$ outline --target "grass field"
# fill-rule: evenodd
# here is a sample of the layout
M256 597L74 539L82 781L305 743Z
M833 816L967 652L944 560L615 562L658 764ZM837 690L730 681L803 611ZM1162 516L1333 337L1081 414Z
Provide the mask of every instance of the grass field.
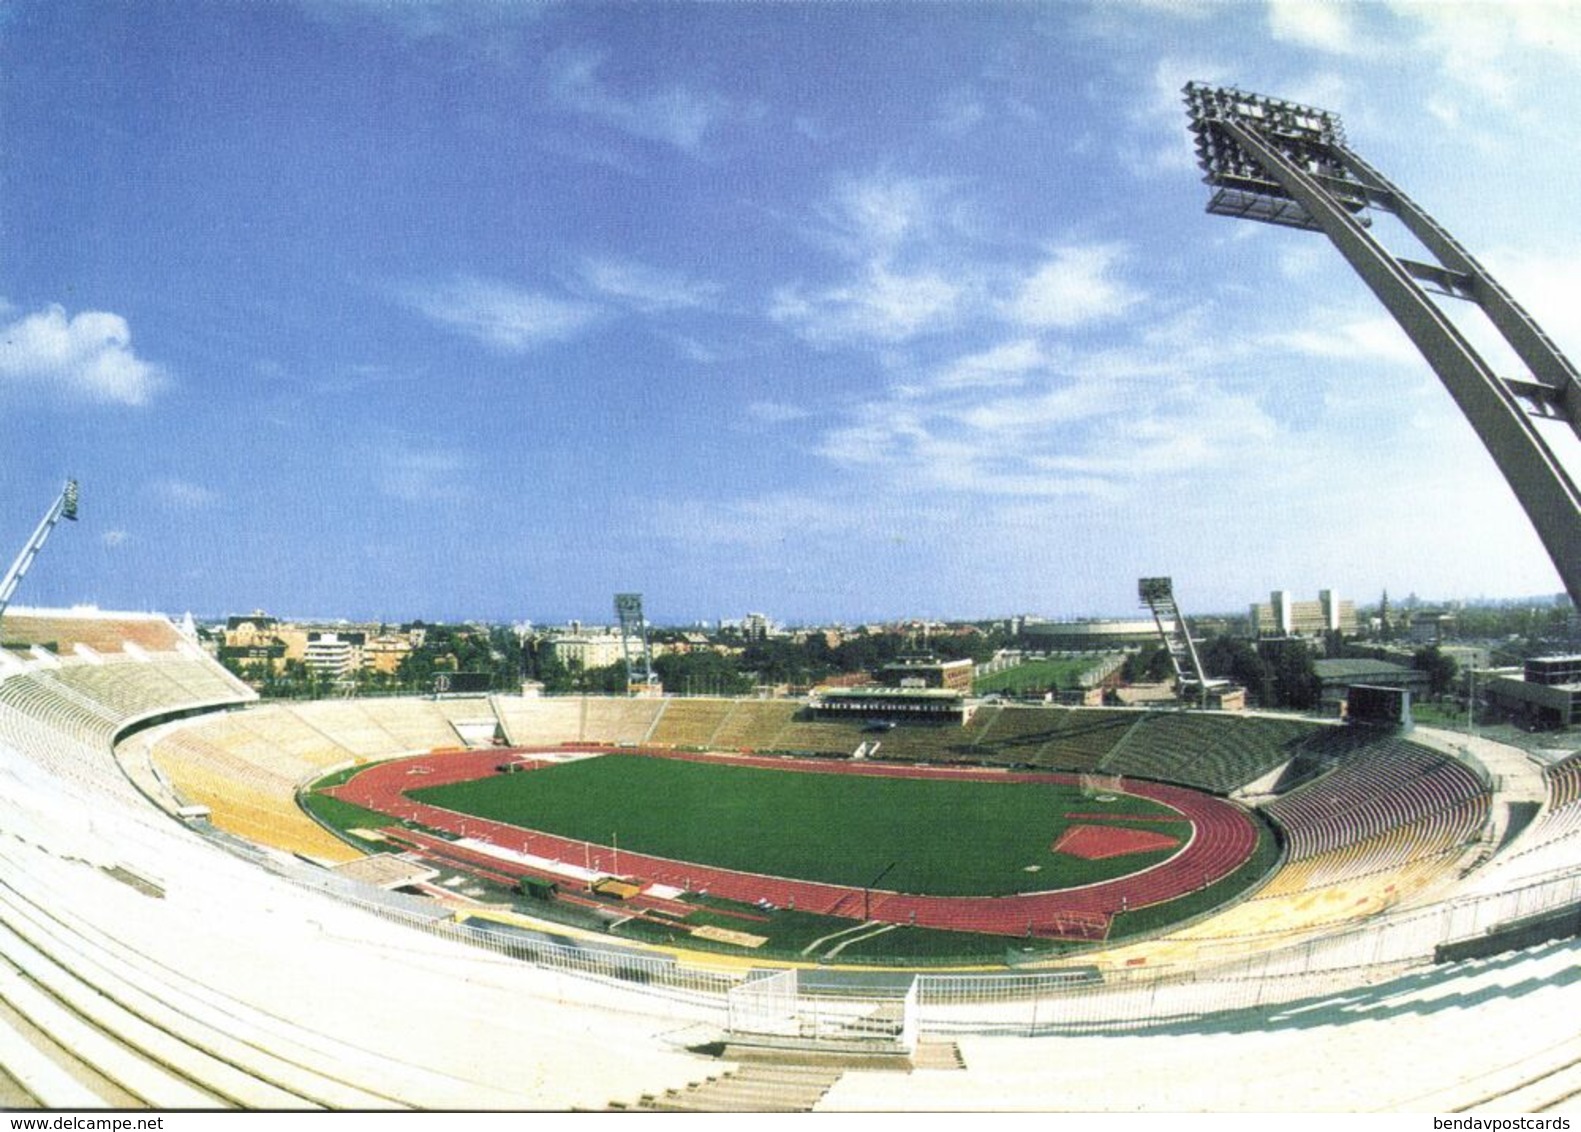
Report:
M979 695L995 693L1014 694L1076 687L1078 678L1096 663L1092 657L1065 657L1047 660L1029 661L973 681L973 692Z
M299 801L310 814L366 852L387 852L391 847L379 842L368 841L352 833L356 829L376 830L390 824L390 817L318 792L335 784L349 775L346 771L316 783L313 791L303 792Z
M1051 852L1051 846L1070 823L1064 814L1103 812L1111 824L1125 825L1125 817L1167 817L1175 812L1150 800L1126 796L1104 803L1084 799L1075 787L1053 784L1019 784L781 771L684 760L608 755L541 770L413 791L412 798L444 808L624 850L748 872L861 887L884 874L878 888L942 896L1003 895L1083 885L1135 872L1171 855L1171 849L1094 861ZM1130 824L1185 840L1191 828L1187 821L1144 820Z

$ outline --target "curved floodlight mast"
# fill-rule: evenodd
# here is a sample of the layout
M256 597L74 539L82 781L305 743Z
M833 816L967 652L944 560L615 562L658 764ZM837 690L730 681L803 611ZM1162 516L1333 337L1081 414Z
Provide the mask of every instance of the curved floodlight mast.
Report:
M1573 602L1581 607L1581 491L1536 419L1563 420L1581 442L1581 381L1575 368L1535 322L1449 234L1405 194L1349 149L1337 114L1237 90L1191 83L1184 89L1198 160L1212 192L1208 212L1323 232L1392 315L1441 380L1494 459L1545 546ZM1476 304L1530 372L1522 377L1499 377L1436 303L1433 293ZM1369 208L1395 215L1438 263L1423 263L1393 256L1370 233Z
M77 481L68 479L64 486L5 575L0 581L0 617L3 617L13 595L53 529L60 520L76 521L77 517L79 491Z

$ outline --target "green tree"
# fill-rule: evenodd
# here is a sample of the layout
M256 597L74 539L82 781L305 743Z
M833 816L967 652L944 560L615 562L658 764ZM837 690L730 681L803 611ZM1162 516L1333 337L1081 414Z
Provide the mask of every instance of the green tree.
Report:
M553 650L545 650L537 666L536 677L544 686L544 692L551 694L563 694L575 691L581 674L580 664L569 666L560 660Z
M1173 667L1168 650L1161 643L1143 646L1129 656L1121 670L1121 677L1128 682L1161 682L1169 679L1173 672Z
M694 652L666 654L654 659L654 667L667 693L674 695L745 695L752 691L752 682L740 669L732 658L710 650L702 650Z
M888 632L871 633L861 632L844 639L834 651L838 669L842 671L875 671L905 651L905 638L900 634Z
M1293 639L1263 642L1259 650L1269 665L1273 688L1273 706L1299 710L1314 710L1321 702L1322 681L1316 674L1312 652L1305 642Z
M1273 676L1269 665L1250 642L1227 636L1215 636L1204 642L1199 655L1209 677L1229 679L1244 688L1254 703L1260 706L1275 706Z
M1428 676L1428 693L1430 698L1441 699L1454 688L1458 672L1458 666L1454 658L1446 654L1435 644L1417 650L1413 656L1413 667Z
M404 690L420 692L431 690L433 674L438 670L435 650L425 643L423 648L413 650L399 661L396 673L398 683Z
M610 694L623 693L629 690L629 679L625 661L618 661L611 665L586 669L581 675L581 691L593 694Z

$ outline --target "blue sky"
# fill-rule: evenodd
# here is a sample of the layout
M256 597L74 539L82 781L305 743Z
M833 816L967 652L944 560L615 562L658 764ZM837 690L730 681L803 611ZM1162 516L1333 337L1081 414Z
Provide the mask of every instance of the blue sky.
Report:
M385 618L607 619L613 591L640 590L654 621L729 618L760 609L783 621L1128 613L1139 575L1171 573L1187 610L1237 610L1271 590L1464 597L1558 592L1559 580L1492 464L1429 371L1322 237L1205 215L1178 90L1193 78L1315 103L1343 114L1352 143L1471 247L1573 357L1581 356L1581 211L1574 208L1581 137L1581 5L1062 3L685 4L21 3L0 11L0 414L10 453L0 464L0 555L10 560L66 475L82 481L82 521L58 532L16 599L29 604Z

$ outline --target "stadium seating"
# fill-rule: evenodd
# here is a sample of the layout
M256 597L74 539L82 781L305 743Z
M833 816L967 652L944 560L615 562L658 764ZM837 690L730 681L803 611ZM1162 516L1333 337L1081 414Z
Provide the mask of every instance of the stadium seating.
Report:
M714 745L715 734L732 709L734 701L726 699L672 698L666 701L649 738L651 743L662 746L689 747L709 747Z
M1071 708L1060 728L1037 750L1037 764L1063 769L1082 771L1100 768L1110 752L1123 742L1139 718L1133 713Z
M420 700L257 705L214 666L138 622L149 644L78 625L89 650L0 669L0 1103L24 1107L500 1108L865 1109L1100 1108L1250 1110L1541 1108L1581 1094L1580 943L1559 942L1485 960L1378 966L1370 932L1438 925L1463 895L1573 863L1581 824L1581 753L1547 767L1543 811L1499 854L1461 882L1458 875L1494 801L1482 779L1460 761L1412 740L1287 721L1168 722L1136 712L1001 707L959 729L897 728L882 738L902 758L1165 771L1192 786L1223 792L1289 762L1300 769L1267 808L1288 837L1289 862L1252 898L1153 938L1070 960L1103 976L1085 993L1044 997L1015 989L962 1010L929 1006L925 1026L951 1037L960 1056L908 1072L793 1074L688 1052L715 1039L728 1019L721 988L740 976L696 975L709 991L518 961L495 945L469 946L432 906L339 883L291 856L327 857L329 848L286 822L295 786L326 767L457 742L453 709ZM647 742L774 749L788 738L844 746L847 733L796 717L797 704L769 701L668 702L494 697L494 713L515 743ZM156 765L185 797L210 799L216 824L283 853L197 833L156 810L145 796ZM1278 973L1333 944L1347 964L1314 973L1303 996L1283 995ZM1358 919L1436 892L1417 919ZM207 707L240 708L167 723L124 739L136 725Z
M1350 885L1362 878L1397 872L1409 866L1441 862L1452 868L1487 820L1487 797L1477 796L1368 836L1356 838L1334 848L1313 853L1288 863L1258 895L1263 898L1307 892L1322 888Z
M1486 796L1487 789L1470 769L1444 755L1387 735L1351 747L1332 770L1270 803L1264 811L1285 829L1290 860L1298 860L1356 843L1442 812L1462 809L1464 804Z
M6 610L0 637L9 645L22 643L47 645L67 655L80 643L99 653L121 653L128 644L152 652L167 653L176 651L185 640L168 618L151 614L45 611L13 606Z
M660 698L630 698L588 697L584 702L583 739L592 742L623 745L633 745L646 742L664 703Z
M735 702L733 709L721 723L713 738L713 743L723 750L777 750L777 735L792 722L801 705L793 701L775 700L741 700Z
M1066 1034L1051 1044L1009 1034L955 1036L965 1071L916 1072L901 1078L880 1073L844 1073L819 1105L830 1110L955 1112L1008 1106L1051 1111L1245 1112L1406 1110L1420 1113L1533 1111L1562 1101L1581 1084L1573 1010L1580 943L1573 941L1502 959L1465 962L1424 974L1410 973L1380 980L1375 985L1331 987L1290 1008L1249 1009L1209 1023L1178 1020L1118 1033ZM1189 994L1191 984L1181 984L1155 1002L1159 1014L1183 1020L1191 1008L1170 1003ZM979 1074L993 1095L985 1096L974 1084ZM1072 1014L1084 1004L1079 1000L1063 1006Z
M154 744L149 754L155 765L185 803L209 806L215 824L251 841L322 860L341 861L355 859L357 852L318 826L294 803L296 784L317 769L326 769L336 758L318 768L273 748L247 728L222 723L218 726L172 732Z
M1103 759L1100 767L1107 772L1178 782L1216 793L1227 793L1254 780L1291 759L1302 742L1310 736L1313 727L1305 722L1257 717L1212 716L1199 713L1167 712L1145 714L1122 742Z
M525 748L552 746L583 740L581 698L561 697L543 699L506 696L495 696L493 703L508 742L513 746Z
M15 786L7 804L36 824L28 840L0 839L0 1050L27 1103L56 1107L455 1108L597 1107L608 1100L613 1079L649 1090L696 1072L701 1060L650 1038L643 1020L567 1001L536 969L427 935L276 879L167 823L146 824L134 808L98 808L95 830L65 841L66 808L75 805L70 789ZM137 873L158 875L158 894L134 888L89 860L114 860L130 849L141 855ZM536 1003L531 1016L491 1018L502 998ZM444 1001L402 992L403 984L435 978ZM115 773L100 751L97 773ZM20 769L0 751L5 773ZM492 1041L479 1045L473 1038L485 1029Z
M1031 762L1036 754L1060 728L1070 714L1068 709L1055 707L996 706L992 708L975 745L978 752L987 755L991 752L995 761L1016 761Z
M1535 821L1503 852L1472 879L1466 891L1487 892L1507 891L1537 879L1572 867L1581 856L1581 751L1544 768L1545 804Z
M892 761L946 763L978 763L996 766L1000 761L992 750L979 748L979 740L988 730L1001 709L996 704L980 708L961 726L947 725L899 726L883 734L865 733L863 739L881 742L881 758Z
M856 720L817 721L809 719L793 719L778 731L765 747L772 750L849 755L861 744L876 739L884 741L896 735L900 728L879 734L870 731L863 722ZM908 738L924 728L917 726L904 729Z

